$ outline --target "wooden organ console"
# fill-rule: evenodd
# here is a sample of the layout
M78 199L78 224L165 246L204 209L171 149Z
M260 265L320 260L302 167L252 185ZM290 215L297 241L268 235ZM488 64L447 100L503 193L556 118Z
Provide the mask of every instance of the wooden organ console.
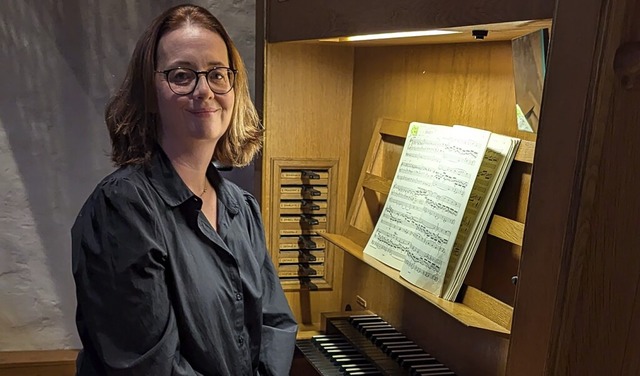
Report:
M422 19L406 22L418 22L425 28L446 27L457 33L444 36L361 42L341 42L338 36L374 31L367 22L359 29L331 30L293 29L283 18L286 12L309 18L307 13L346 12L358 23L356 2L327 2L312 10L309 2L274 0L266 3L267 38L264 47L264 89L260 91L265 134L265 148L262 157L262 207L268 241L288 299L299 322L301 338L321 333L322 313L366 309L388 321L425 351L459 375L501 375L505 373L515 293L512 277L518 274L531 171L531 159L514 164L496 207L497 218L506 220L504 228L512 237L487 235L475 260L458 301L450 302L432 296L406 283L397 272L363 255L362 250L381 210L398 162L409 121L469 125L529 141L531 158L536 134L517 131L510 39L550 25L551 6L521 2L499 22L482 17L507 4L487 4L485 11L467 15L465 20L436 20L430 10L414 8L425 2L405 1L404 17L422 10ZM327 197L329 205L325 225L312 235L325 239L323 268L282 263L283 230L300 229L300 222L283 223L282 200L295 198L284 196L282 172L294 168L317 169L323 165L332 174ZM478 28L489 30L485 39L475 39L472 31ZM317 282L304 275L309 269L323 275ZM380 25L402 31L403 25Z
M257 101L267 131L261 165L261 199L266 232L274 261L279 268L283 252L279 247L281 204L279 177L285 163L325 165L332 173L324 232L316 234L324 240L322 279L310 284L298 275L282 282L288 299L300 325L299 337L308 352L319 347L307 341L315 335L334 335L335 328L323 313L366 309L389 323L416 347L434 358L451 372L464 376L567 374L606 374L612 358L623 375L640 373L637 360L626 364L605 344L616 343L616 349L640 348L640 344L624 334L637 333L638 316L622 315L627 326L607 322L623 305L611 299L599 306L608 289L596 284L606 279L632 300L638 283L628 285L601 261L599 244L607 243L616 250L620 243L603 240L607 223L637 223L637 214L606 206L607 182L594 188L588 179L599 171L615 171L613 182L623 183L624 155L611 145L625 144L629 138L607 126L615 114L626 114L639 97L619 92L639 81L631 70L619 71L623 84L614 86L613 53L624 36L632 39L634 18L639 16L633 0L613 4L605 0L587 4L572 0L559 0L554 14L555 0L442 2L437 0L349 1L258 0ZM523 139L526 149L511 169L490 224L458 299L454 302L443 301L408 285L390 269L361 253L375 222L402 150L402 125L412 121L440 124L464 124ZM540 134L517 131L511 39L544 27L552 27L550 65L540 117ZM451 35L370 41L349 41L344 36L437 28L459 32ZM601 160L600 148L605 148L622 163L616 168L608 161L604 170L592 165ZM579 328L595 332L579 348L593 356L587 357L572 347ZM639 273L638 262L622 250L611 257ZM594 100L608 101L612 92L621 98L617 113ZM295 359L291 375L307 375L312 369ZM626 117L616 124L633 136L639 132ZM371 340L340 340L343 344L359 342L368 346ZM599 328L616 328L617 338ZM598 278L590 278L588 271L599 271ZM368 372L381 372L382 367L374 365ZM520 276L517 286L511 282L514 276ZM632 239L616 239L632 245ZM579 298L586 291L590 299Z

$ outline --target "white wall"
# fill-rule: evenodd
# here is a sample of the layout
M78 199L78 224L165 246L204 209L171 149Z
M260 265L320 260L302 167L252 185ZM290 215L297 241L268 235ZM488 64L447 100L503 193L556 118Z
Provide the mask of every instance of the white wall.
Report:
M167 0L1 0L0 5L0 351L16 350L80 348L75 327L75 289L70 269L70 228L81 205L100 179L113 170L108 155L110 149L102 112L107 100L120 83L136 40L149 21L166 8L184 2ZM206 7L222 21L245 59L251 78L255 68L255 0L192 1ZM234 171L232 178L251 191L252 170Z

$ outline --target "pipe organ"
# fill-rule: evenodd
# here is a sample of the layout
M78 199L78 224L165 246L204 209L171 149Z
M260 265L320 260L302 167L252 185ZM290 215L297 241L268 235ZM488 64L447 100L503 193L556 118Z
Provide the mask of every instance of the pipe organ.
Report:
M262 167L262 208L271 254L278 269L288 300L300 324L299 339L307 345L318 335L326 335L327 316L359 311L378 316L410 341L414 352L428 354L451 373L461 375L505 375L516 286L513 282L518 273L526 215L536 134L523 132L517 129L511 39L551 25L553 2L495 2L451 9L441 2L403 0L391 4L374 1L361 10L359 2L317 2L267 0L259 3L259 21L266 37L259 49L259 100L266 130ZM495 223L485 236L457 301L444 301L410 286L392 271L365 258L361 251L386 200L384 185L393 177L404 142L396 133L410 121L449 125L462 124L520 138L528 145L512 168L496 208ZM420 28L442 28L455 32L447 35L374 41L350 42L344 36L392 30L414 30ZM305 374L300 365L296 360L291 374ZM413 369L401 367L403 374L416 374ZM381 366L368 366L371 372L381 372Z

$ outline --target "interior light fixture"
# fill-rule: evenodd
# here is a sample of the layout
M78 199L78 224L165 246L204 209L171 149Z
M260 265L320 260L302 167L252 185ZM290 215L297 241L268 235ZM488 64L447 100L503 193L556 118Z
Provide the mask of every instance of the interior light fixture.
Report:
M429 36L444 35L456 33L460 33L460 31L442 30L425 30L421 31L398 32L390 33L386 33L374 34L351 36L347 37L341 40L352 41L358 41L375 40L384 39L401 38L414 37Z

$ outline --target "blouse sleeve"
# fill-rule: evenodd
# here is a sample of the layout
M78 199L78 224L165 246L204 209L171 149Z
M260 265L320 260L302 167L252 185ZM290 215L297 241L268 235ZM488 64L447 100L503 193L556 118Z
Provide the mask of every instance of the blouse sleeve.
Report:
M263 226L258 205L255 198L251 197L248 201L252 212L255 231L252 235L252 239L255 243L255 249L261 250L264 255L262 270L263 293L262 298L262 311L263 321L259 371L261 376L288 375L291 367L295 345L297 331L298 327L282 288L273 264L267 250Z
M82 358L78 365L79 375L83 375L83 368L97 370L99 374L116 375L201 375L192 368L179 352L179 338L176 321L169 297L165 276L167 258L161 230L154 219L156 214L144 192L125 180L118 180L104 185L95 192L82 209L72 230L73 275L76 283L77 301L77 319L78 330L84 346Z

